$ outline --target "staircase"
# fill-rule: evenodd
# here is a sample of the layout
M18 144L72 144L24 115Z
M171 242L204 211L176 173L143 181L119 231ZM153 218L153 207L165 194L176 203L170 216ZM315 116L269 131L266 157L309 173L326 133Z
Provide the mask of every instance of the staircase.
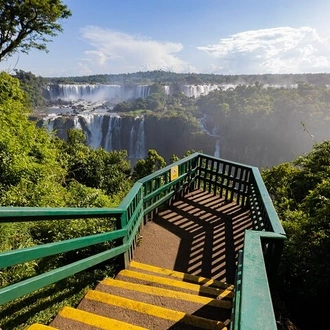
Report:
M49 326L34 324L28 330L71 329L87 330L98 329L115 329L122 330L155 329L159 330L168 329L174 330L185 329L195 330L200 329L225 329L229 326L233 295L233 286L223 282L192 275L137 262L131 261L130 266L126 269L119 272L115 279L106 278L93 290L88 291L86 295L77 308L65 307Z

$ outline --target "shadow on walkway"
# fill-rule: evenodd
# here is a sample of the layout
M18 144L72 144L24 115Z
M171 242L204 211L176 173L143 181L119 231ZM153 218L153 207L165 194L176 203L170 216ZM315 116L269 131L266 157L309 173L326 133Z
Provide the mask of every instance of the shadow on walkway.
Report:
M174 203L170 208L160 213L154 220L155 223L177 236L180 240L177 254L175 257L174 270L207 277L234 283L237 256L238 252L243 246L244 230L253 228L249 210L243 208L237 204L228 202L212 194L198 190L191 193L179 201Z

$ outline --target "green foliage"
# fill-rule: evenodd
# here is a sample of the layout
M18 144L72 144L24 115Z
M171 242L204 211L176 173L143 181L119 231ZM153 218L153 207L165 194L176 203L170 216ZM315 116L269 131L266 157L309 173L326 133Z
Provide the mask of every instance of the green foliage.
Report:
M0 0L0 61L16 52L21 51L27 54L31 48L42 50L47 50L46 44L49 40L45 36L56 36L58 32L62 31L61 25L58 22L59 19L64 19L70 17L71 13L61 0Z
M28 96L31 107L35 108L36 107L44 106L46 102L46 99L42 96L44 86L44 82L43 78L39 77L37 77L33 74L30 72L26 72L22 70L15 70L15 78L19 79L20 81L20 87L21 87L23 91L25 91Z
M36 128L33 123L29 121L26 115L25 98L24 93L20 90L18 80L15 79L4 73L0 73L0 128L1 132L0 137L0 204L5 205L36 206L44 204L43 197L53 201L51 205L57 203L62 204L59 200L50 199L48 196L56 197L58 191L62 190L61 184L64 174L64 169L57 160L60 156L59 150L55 147L46 131ZM40 189L38 191L34 190L37 185Z
M129 179L130 171L130 164L126 159L127 155L127 151L114 151L108 152L100 148L96 150L92 149L85 145L85 134L80 130L69 130L67 143L63 143L62 151L68 162L68 170L66 178L67 181L75 180L88 187L102 189L107 195L122 199L126 194L132 185Z
M27 223L10 223L6 224L0 224L0 237L1 247L0 251L5 251L24 248L30 247L35 245L29 231L31 225ZM9 268L0 270L0 287L3 287L9 284L14 283L24 278L31 276L35 274L35 262L28 262L16 265Z
M0 206L68 207L116 207L131 186L130 169L125 152L107 152L103 150L93 150L85 145L85 137L80 131L69 131L68 143L55 138L42 128L38 128L28 119L27 100L26 95L20 88L19 80L3 72L0 75ZM114 219L82 219L0 224L0 252L89 235L114 230ZM0 276L0 287L2 287L105 250L112 247L112 241L68 253L41 259L1 269ZM47 292L48 287L39 292L2 307L0 314L0 326L8 328L24 328L24 325L31 316L31 312L23 302L31 296ZM60 284L56 284L52 287L56 290L40 298L44 303L53 306L59 303L56 300L61 298ZM85 275L76 274L73 280L66 280L65 284L81 287L77 295L81 295L82 285L86 288ZM34 320L49 320L51 312L55 311L53 307L49 307L49 312L33 312ZM8 312L21 303L19 316L16 312ZM104 269L92 269L90 273L98 272L105 275ZM45 309L43 305L34 304L35 308ZM9 314L1 314L4 310Z
M148 151L148 155L147 158L139 160L134 167L134 170L132 176L134 180L137 180L150 174L166 166L166 163L163 157L160 156L155 150L151 149Z
M275 206L282 220L283 226L286 231L288 238L284 251L282 273L282 278L285 285L286 295L299 310L304 316L306 324L314 324L315 320L310 319L302 312L306 305L316 304L316 308L322 308L329 305L330 287L329 273L330 269L330 141L326 141L316 145L310 153L298 158L293 164L283 164L263 172L263 178L273 198Z

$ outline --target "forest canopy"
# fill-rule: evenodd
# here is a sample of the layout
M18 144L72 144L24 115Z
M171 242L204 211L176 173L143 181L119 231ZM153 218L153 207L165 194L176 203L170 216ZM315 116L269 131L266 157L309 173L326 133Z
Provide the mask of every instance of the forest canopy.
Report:
M315 145L310 152L303 156L299 157L291 163L284 163L264 171L263 178L268 189L288 237L284 251L280 273L282 286L288 305L296 318L300 320L306 329L314 328L321 329L326 321L327 311L330 301L330 280L329 276L330 268L330 140Z

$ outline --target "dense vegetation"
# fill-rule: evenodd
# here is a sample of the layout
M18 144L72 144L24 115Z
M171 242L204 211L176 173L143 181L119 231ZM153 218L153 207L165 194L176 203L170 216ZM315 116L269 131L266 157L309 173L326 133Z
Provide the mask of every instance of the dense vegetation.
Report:
M101 149L93 150L84 144L84 135L78 131L70 131L68 141L63 141L50 135L46 130L35 127L34 123L28 120L28 100L25 93L20 89L19 81L5 73L0 73L0 206L71 207L115 207L131 187L130 168L124 151L107 152ZM66 221L52 221L0 224L0 251L27 247L42 243L51 242L111 230L114 224L104 219L82 219ZM30 300L36 310L48 308L53 313L58 310L58 295L62 295L63 287L68 286L64 291L78 294L74 299L83 294L84 288L106 274L111 269L103 267L82 273L43 290L6 306L2 306L0 314L0 327L7 329L24 327L25 321L31 317L30 313L17 313L20 309L18 305L28 306ZM29 262L5 269L0 270L0 287L5 286L76 260L91 253L108 248L108 244L102 244L95 247L94 251L88 250ZM49 313L40 311L33 316L35 320L49 321ZM75 290L67 290L73 286Z
M302 329L323 329L327 321L327 310L330 303L330 280L329 276L330 268L330 140L322 143L316 144L310 153L298 158L293 163L284 163L264 171L263 176L288 237L284 251L280 273L283 299L284 297L292 314Z
M31 107L34 108L45 106L47 102L46 98L44 97L44 93L45 83L43 78L36 76L30 72L26 72L22 70L15 70L15 74L14 77L20 80L20 85L21 89L27 93Z

